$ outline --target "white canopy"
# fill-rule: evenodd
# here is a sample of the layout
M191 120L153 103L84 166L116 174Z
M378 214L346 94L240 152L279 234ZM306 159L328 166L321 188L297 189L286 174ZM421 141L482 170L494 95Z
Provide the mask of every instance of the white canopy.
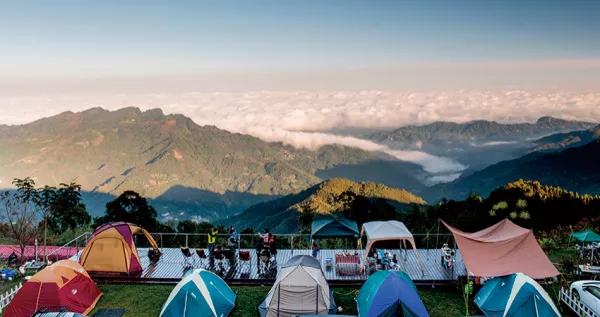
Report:
M365 257L363 260L363 268L366 264L366 260L373 243L377 241L399 240L403 242L405 250L406 248L406 241L410 241L422 271L424 271L418 252L416 248L413 236L407 228L402 222L393 220L389 221L375 221L362 224L361 237L366 234L367 238L367 244L365 252Z

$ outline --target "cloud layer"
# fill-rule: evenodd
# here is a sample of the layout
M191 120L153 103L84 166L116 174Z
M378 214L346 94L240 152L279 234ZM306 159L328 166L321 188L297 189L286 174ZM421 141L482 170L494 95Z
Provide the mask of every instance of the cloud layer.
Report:
M40 97L0 97L0 124L21 124L68 110L77 111L97 106L112 110L128 106L136 106L143 109L160 108L166 113L180 113L190 117L199 125L214 125L225 130L253 135L267 141L280 141L298 147L314 149L326 144L338 144L356 147L371 151L382 151L403 160L420 164L429 175L431 183L454 180L465 167L447 158L433 156L423 152L392 150L384 146L356 138L336 135L326 132L333 129L354 128L393 128L414 124L425 124L440 120L458 122L483 119L504 122L532 122L545 115L566 119L600 122L600 92L535 92L518 90L492 91L462 91L427 93L404 93L373 91L349 92L278 92L150 94L126 95L121 94L99 95L71 95Z

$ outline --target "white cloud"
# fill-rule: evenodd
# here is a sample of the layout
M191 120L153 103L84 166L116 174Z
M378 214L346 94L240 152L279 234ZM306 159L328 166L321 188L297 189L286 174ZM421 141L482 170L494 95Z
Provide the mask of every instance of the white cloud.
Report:
M492 142L487 142L480 144L478 144L472 143L473 146L488 147L490 147L502 145L507 145L519 143L516 141L490 141Z
M213 125L229 131L250 134L268 141L279 141L296 146L314 149L325 144L335 143L375 151L383 151L402 160L418 163L431 175L430 182L448 181L456 178L465 167L447 158L434 156L418 151L397 151L371 142L350 137L337 136L326 132L335 128L393 128L413 124L425 124L438 120L461 122L484 119L506 123L527 121L532 122L545 115L561 118L600 122L600 92L585 92L581 93L556 91L548 92L515 90L495 91L462 91L432 93L364 91L350 92L272 92L264 91L249 93L199 93L159 94L53 95L45 97L0 97L0 124L20 124L68 110L78 111L97 106L112 110L128 106L136 106L143 109L160 108L166 113L180 113L190 117L199 125Z

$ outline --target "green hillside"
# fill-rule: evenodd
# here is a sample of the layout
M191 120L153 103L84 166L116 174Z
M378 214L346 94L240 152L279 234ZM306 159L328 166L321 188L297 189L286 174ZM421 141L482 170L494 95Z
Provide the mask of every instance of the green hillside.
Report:
M570 148L560 152L548 153L536 152L514 160L502 162L449 183L434 186L420 193L424 197L430 201L436 201L443 198L452 199L464 199L468 193L472 191L484 197L495 189L508 183L522 179L534 179L548 185L557 186L583 194L600 194L600 166L597 161L600 156L600 140L596 140L580 147Z
M299 229L298 215L306 210L310 210L315 213L315 217L323 216L342 211L357 212L366 214L370 211L376 213L377 203L367 205L365 209L351 210L351 204L363 198L367 200L382 200L387 203L381 208L392 207L394 212L402 210L413 204L423 205L427 203L421 198L403 189L390 188L384 185L368 182L358 183L345 179L336 178L328 180L299 193L289 195L270 201L258 204L249 208L239 215L233 216L230 220L242 227L262 228L267 227L274 232L288 233L295 232ZM374 210L366 210L371 207Z

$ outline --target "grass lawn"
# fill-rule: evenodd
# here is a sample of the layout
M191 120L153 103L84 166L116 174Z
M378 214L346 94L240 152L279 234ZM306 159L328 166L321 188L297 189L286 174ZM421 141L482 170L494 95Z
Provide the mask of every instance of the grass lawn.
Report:
M100 289L105 293L96 306L96 310L103 308L123 308L127 310L126 317L137 317L158 316L161 308L174 286L154 285L100 285ZM455 289L437 288L419 288L420 294L431 316L436 317L465 316L464 302L461 292ZM249 287L232 287L238 294L236 306L231 315L233 317L259 316L257 308L268 292L271 287ZM343 308L343 314L357 315L355 300L358 288L335 288L334 291L336 303ZM89 316L93 316L94 311Z

